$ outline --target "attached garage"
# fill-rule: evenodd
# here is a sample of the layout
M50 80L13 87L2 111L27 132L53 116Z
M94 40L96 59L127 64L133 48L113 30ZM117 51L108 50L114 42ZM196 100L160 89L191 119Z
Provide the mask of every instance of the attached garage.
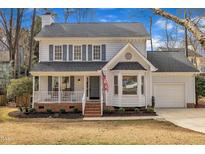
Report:
M185 85L182 83L156 83L158 84L154 84L153 87L155 99L155 106L158 108L167 108L171 107L176 108L181 108L186 106L185 103Z

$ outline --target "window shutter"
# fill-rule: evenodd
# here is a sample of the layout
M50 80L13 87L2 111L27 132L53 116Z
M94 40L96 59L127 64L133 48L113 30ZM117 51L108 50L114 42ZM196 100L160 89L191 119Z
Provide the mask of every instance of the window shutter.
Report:
M102 46L102 60L105 61L106 61L106 45L104 43Z
M88 45L88 61L92 61L92 45Z
M48 91L52 91L52 76L48 76Z
M63 45L63 61L67 61L67 45Z
M82 45L82 60L85 61L86 61L86 45Z
M69 61L72 61L73 59L73 45L69 45Z
M53 61L53 45L49 45L49 61Z
M70 87L71 91L74 91L74 76L70 76Z

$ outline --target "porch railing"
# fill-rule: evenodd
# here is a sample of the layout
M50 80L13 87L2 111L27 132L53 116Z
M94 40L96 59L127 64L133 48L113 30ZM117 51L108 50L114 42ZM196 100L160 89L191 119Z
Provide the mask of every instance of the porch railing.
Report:
M72 103L81 103L82 101L83 95L83 91L35 91L34 94L34 102L40 102L44 103L49 102L57 103L59 102L63 103L61 102L67 103L65 102Z

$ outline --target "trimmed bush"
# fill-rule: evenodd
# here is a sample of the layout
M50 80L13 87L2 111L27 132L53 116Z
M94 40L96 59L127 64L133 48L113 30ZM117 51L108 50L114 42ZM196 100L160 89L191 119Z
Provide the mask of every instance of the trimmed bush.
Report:
M47 113L50 113L48 114L52 113L52 110L51 109L47 109Z
M201 97L205 97L205 77L203 77L199 76L195 78L195 84L196 98L196 103L198 103L198 99Z
M148 106L146 110L146 112L150 113L154 113L155 112L153 107Z
M66 112L66 110L64 109L60 109L60 113L65 114Z
M139 108L135 108L134 110L137 114L138 112L139 114L140 110Z
M10 83L7 87L7 97L10 99L14 100L17 97L25 95L23 94L28 94L28 95L32 94L32 79L28 77L25 77L17 79L12 79Z
M108 108L103 111L106 113L112 113L112 110L109 108Z
M125 108L121 107L118 109L118 112L122 113L125 112Z
M79 112L78 108L74 108L73 111L74 113L78 113Z

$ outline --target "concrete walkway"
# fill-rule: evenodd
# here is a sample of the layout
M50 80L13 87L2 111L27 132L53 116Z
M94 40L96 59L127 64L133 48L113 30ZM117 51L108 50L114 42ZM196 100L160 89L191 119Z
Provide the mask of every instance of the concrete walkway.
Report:
M166 120L171 122L181 127L189 129L200 132L205 133L205 109L203 108L195 109L196 108L192 109L156 109L157 113L160 117L165 119Z
M158 116L123 116L121 117L86 117L82 119L85 120L95 120L93 121L97 120L101 121L106 120L149 120L156 119L154 120L159 119L161 118Z

